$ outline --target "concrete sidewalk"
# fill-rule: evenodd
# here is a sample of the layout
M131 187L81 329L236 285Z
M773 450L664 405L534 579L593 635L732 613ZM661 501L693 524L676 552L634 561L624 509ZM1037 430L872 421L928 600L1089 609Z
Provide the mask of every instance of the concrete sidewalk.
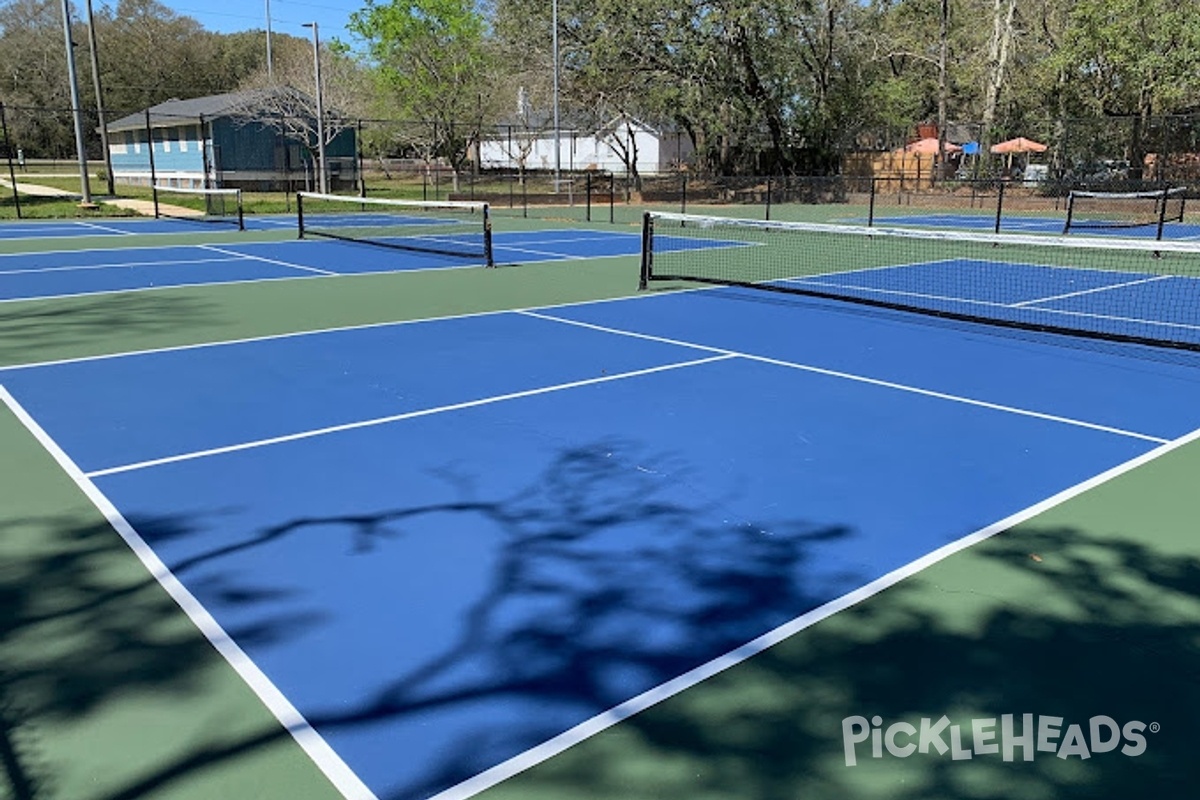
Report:
M17 193L33 196L81 200L79 193L53 187L17 181ZM144 216L154 216L155 212L154 203L149 200L122 198L94 198L100 203L133 211ZM175 216L203 216L203 212L189 208L159 203L159 210ZM10 191L13 183L6 179L0 179L0 185Z

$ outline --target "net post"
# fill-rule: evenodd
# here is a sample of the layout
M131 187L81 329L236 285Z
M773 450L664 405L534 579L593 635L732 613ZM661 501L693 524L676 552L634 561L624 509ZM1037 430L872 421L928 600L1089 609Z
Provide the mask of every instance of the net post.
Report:
M365 165L362 148L362 120L361 118L356 121L356 136L355 140L359 189L359 193L360 197L367 197L367 190L365 176Z
M151 123L150 111L148 107L144 112L145 127L147 135L148 145L148 153L150 173L150 180L154 210L154 215L156 219L160 219L159 201L157 189L156 167L155 165L153 133Z
M298 228L298 239L304 239L304 215L302 198L303 194L302 192L296 192L296 205Z
M1156 233L1156 240L1161 240L1163 237L1169 189L1164 186L1159 202L1158 215Z
M591 171L585 172L585 193L586 197L585 206L585 221L591 222L592 181Z
M687 173L681 173L681 188L680 192L681 202L681 206L680 213L687 213Z
M643 212L643 217L641 241L641 262L640 267L639 290L646 290L652 274L653 248L653 220L651 212Z
M495 268L492 234L492 229L489 204L485 203L482 205L483 227L483 237L485 266L488 268Z
M772 182L772 177L767 175L765 202L765 219L770 222L771 216L771 204Z
M1062 233L1065 235L1070 231L1073 215L1075 194L1073 190L1069 190L1068 193L1066 211L1066 216Z
M0 127L3 133L4 147L7 163L16 215L18 219L22 219L22 213L20 204L19 195L12 158L12 149L6 119L4 103L0 102Z
M239 188L236 195L237 215L237 222L239 231L245 231L244 216L244 212L243 195L241 189Z
M870 179L869 190L868 225L868 227L874 227L874 222L877 183L877 179L873 174Z
M1003 181L1000 181L997 196L997 204L994 225L994 233L1000 233L1002 220L1005 185Z

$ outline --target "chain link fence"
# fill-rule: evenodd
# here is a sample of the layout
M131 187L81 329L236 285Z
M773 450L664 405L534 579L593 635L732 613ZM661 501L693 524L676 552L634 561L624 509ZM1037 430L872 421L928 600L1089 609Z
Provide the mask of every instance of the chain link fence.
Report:
M1033 127L1049 146L1047 153L1001 157L988 154L960 155L942 166L934 156L893 159L908 137L900 131L842 137L849 143L836 160L838 175L715 176L698 170L687 137L677 132L648 139L631 127L615 138L528 125L486 127L479 124L330 118L324 122L325 185L335 193L431 200L487 200L498 215L634 224L646 208L781 219L850 221L868 224L898 213L958 212L993 218L1001 230L1006 217L1062 214L1070 191L1077 189L1128 191L1180 186L1200 192L1200 115L1172 117L1079 119ZM319 129L312 117L247 108L208 115L174 116L146 110L108 111L109 151L102 152L95 114L83 113L89 173L98 179L112 178L117 196L143 196L154 184L179 188L241 188L248 194L246 212L292 211L295 191L315 191L321 186ZM20 208L22 196L15 187L40 176L66 186L79 177L71 110L1 106L0 179L10 185L0 195L0 208ZM956 126L955 138L978 135L978 126Z

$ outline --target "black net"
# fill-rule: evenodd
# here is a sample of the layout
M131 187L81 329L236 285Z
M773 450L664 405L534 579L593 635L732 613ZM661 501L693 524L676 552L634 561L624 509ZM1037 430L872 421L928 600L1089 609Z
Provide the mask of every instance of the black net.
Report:
M494 266L489 208L486 203L440 201L422 201L298 193L297 202L300 237L317 236L360 242L399 249L480 261L487 266Z
M179 219L202 222L212 222L233 225L240 230L244 229L244 220L242 196L240 189L214 189L186 188L157 185L153 187L156 217Z
M789 292L989 324L1200 351L1200 247L1199 243L1115 238L1056 237L843 226L812 223L776 222L664 213L646 213L643 231L642 288L654 281L679 280Z
M1185 206L1185 191L1182 187L1164 190L1124 192L1072 191L1068 197L1067 218L1063 231L1160 226L1169 222L1183 222Z

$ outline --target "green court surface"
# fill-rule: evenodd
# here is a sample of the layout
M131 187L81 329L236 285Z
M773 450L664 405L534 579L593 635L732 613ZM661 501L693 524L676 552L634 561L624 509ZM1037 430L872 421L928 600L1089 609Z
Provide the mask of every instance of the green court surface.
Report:
M1200 711L1200 443L1193 442L1055 504L1019 525L949 557L743 661L553 754L478 794L487 800L927 800L935 798L1180 798L1196 796ZM242 798L318 800L340 796L309 757L147 572L99 512L13 414L0 408L0 591L4 611L0 660L0 784L14 800L94 800ZM588 301L637 294L638 259L619 257L510 267L370 275L238 285L214 285L0 304L0 366L325 329ZM856 765L847 766L842 720L879 715L883 725L942 718L963 726L1004 714L1029 714L1085 726L1095 715L1146 723L1146 750L1135 757L1103 752L1086 759L1039 751L1032 762L985 755L959 759L927 753L871 758L870 742L858 745ZM233 241L206 232L171 243ZM538 223L500 219L496 225L536 227ZM54 247L117 246L92 240ZM26 240L0 252L34 247Z

